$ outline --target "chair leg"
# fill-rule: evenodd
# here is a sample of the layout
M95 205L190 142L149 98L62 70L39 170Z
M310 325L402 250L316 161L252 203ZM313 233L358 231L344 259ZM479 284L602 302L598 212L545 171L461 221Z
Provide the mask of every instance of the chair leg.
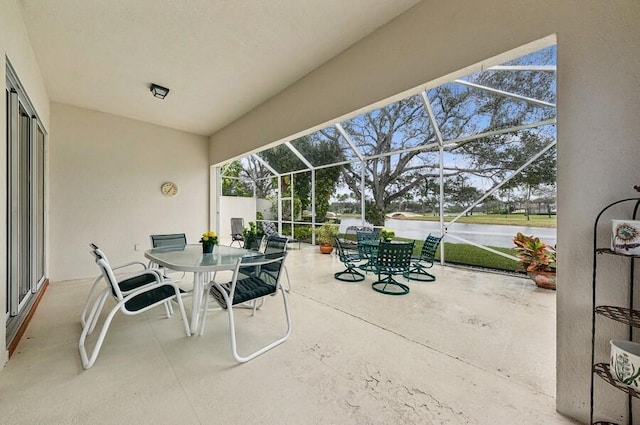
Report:
M353 264L347 264L347 269L341 272L334 273L334 278L341 281L348 282L356 282L362 281L366 278L362 273L358 272Z
M87 355L87 351L85 345L86 337L88 334L91 327L87 326L84 327L79 340L79 348L82 364L84 369L88 369L93 366L99 353L105 337L115 314L119 310L122 303L119 303L111 309L103 324L99 335L90 356ZM91 314L97 314L98 310L94 308ZM90 317L90 321L94 321L94 317Z
M240 356L237 350L237 346L234 316L233 311L233 307L227 308L228 312L230 331L231 347L233 356L236 361L243 363L248 361L285 342L291 334L292 328L288 305L288 302L286 292L281 286L279 289L282 293L287 325L287 331L284 336L246 356Z
M286 292L290 292L291 288L291 283L286 265L283 265L283 270L284 270L287 282L287 287L285 290Z
M252 311L252 316L255 316L255 312L263 306L265 301L265 297L260 297L262 298L251 300L253 301L248 301L240 304L236 304L235 308L251 309Z
M171 301L168 301L164 303L166 315L167 315L167 318L170 318L173 314L173 308L171 304Z
M383 279L381 278L381 274L378 274L378 280L372 284L372 289L377 292L389 295L404 295L410 293L410 288L406 285L396 281L390 273L387 277Z
M186 336L191 336L191 331L189 321L187 317L186 312L182 298L179 292L179 290L176 286L176 293L175 298L177 301L184 327Z
M86 320L88 311L89 311L89 306L94 292L97 287L99 282L102 280L102 276L98 276L95 280L90 290L86 300L84 304L82 312L81 311L80 321L83 328L85 327L87 322Z
M256 316L255 315L256 310L260 308L264 305L265 299L265 297L261 297L260 299L255 299L253 300L252 311L252 316Z
M81 334L78 345L82 363L84 369L88 369L93 366L102 347L106 334L115 315L125 302L121 301L114 306L105 319L94 347L90 355L88 355L85 345L87 336L92 332L98 320L98 318L108 294L108 288L101 295L100 302L96 302L93 307ZM177 294L168 299L164 304L166 310L168 302L176 296L182 318L186 336L191 336L189 324L184 307L178 291Z
M206 314L207 312L210 299L209 292L211 288L211 283L210 283L205 286L204 293L204 301L202 304L202 308L200 314L200 327L199 332L198 330L199 335L203 335L205 327L206 318Z
M100 313L102 312L104 305L106 301L109 297L109 289L105 288L100 294L96 300L93 307L88 320L85 327L89 327L88 334L92 334L96 326L99 319Z
M414 263L411 268L408 272L404 274L404 277L410 280L418 281L423 282L431 282L436 280L436 277L428 272L425 267L418 263Z
M357 267L365 272L365 273L370 272L375 272L376 270L376 266L375 262L370 259L365 263L360 265Z

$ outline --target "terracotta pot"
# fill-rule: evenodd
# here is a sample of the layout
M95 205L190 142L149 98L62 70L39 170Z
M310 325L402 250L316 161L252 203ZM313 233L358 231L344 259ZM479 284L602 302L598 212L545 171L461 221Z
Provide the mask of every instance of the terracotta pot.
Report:
M556 290L556 272L538 271L533 271L526 274L535 282L537 286L546 289L551 289Z
M333 250L333 246L329 244L323 244L319 245L320 252L324 254L330 254Z

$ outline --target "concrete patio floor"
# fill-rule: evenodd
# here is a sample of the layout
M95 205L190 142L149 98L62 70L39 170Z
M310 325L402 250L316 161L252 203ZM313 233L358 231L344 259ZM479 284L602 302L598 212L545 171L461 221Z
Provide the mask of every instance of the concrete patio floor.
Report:
M77 347L80 332L79 315L92 279L51 283L15 354L0 374L0 424L276 424L576 424L555 412L555 292L539 289L527 279L435 266L436 283L409 283L412 292L405 296L386 296L371 290L372 273L361 283L346 283L335 280L332 274L343 267L334 255L321 255L316 248L303 244L301 250L292 249L286 263L293 284L289 297L294 328L290 340L246 364L237 364L231 355L226 313L209 312L204 336L185 337L178 314L167 320L161 307L135 317L116 316L94 368L82 370ZM236 317L239 351L246 353L264 339L283 335L285 325L281 297L270 298L253 319L248 310L240 310Z

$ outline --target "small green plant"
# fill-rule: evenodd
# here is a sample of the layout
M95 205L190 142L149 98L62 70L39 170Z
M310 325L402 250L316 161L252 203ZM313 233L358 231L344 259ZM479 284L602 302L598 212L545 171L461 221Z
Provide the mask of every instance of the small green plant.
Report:
M247 227L243 228L244 247L248 249L257 249L259 245L261 238L262 240L263 233L262 229L257 227L255 222L249 222Z
M536 237L528 236L518 232L513 241L516 246L516 254L523 269L528 272L535 271L540 271L555 272L556 268L556 248L546 244Z
M316 234L316 242L320 245L329 245L333 246L333 238L338 235L339 228L337 224L325 223L315 230Z

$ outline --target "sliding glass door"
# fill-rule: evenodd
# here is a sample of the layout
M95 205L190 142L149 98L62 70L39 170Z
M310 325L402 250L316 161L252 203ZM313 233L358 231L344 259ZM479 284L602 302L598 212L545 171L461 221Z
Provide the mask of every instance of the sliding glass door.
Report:
M7 344L12 340L38 291L44 281L45 265L45 132L33 108L12 69L8 65L6 94L7 112L7 276Z

